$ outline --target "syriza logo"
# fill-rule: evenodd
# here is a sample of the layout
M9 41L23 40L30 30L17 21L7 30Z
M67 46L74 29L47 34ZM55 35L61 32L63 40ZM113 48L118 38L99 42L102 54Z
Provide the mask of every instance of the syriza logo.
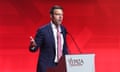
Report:
M79 59L75 59L72 58L68 59L68 62L70 66L82 66L84 63L83 59L77 58Z

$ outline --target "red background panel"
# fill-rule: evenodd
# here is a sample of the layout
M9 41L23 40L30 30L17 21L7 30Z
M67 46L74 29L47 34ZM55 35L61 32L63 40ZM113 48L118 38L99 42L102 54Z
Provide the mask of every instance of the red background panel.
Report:
M49 9L54 5L59 5L63 6L64 10L64 19L63 23L65 27L66 27L68 32L72 34L79 47L83 54L84 53L95 53L96 57L95 60L95 66L96 72L120 72L119 66L120 64L120 56L119 58L120 52L120 1L118 0L0 0L0 72L35 72L36 70L37 60L38 56L38 52L34 53L30 53L28 49L29 43L29 36L34 36L38 27L50 22L49 13ZM71 36L67 36L67 40L69 47L70 54L71 53L79 53L78 49L75 46L70 37Z

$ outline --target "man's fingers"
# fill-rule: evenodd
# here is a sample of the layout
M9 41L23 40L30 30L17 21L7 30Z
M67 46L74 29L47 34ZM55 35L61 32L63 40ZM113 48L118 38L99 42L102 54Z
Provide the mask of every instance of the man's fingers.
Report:
M32 36L30 36L31 46L34 47L36 46L36 43Z
M31 43L32 42L34 42L34 40L32 36L30 36Z

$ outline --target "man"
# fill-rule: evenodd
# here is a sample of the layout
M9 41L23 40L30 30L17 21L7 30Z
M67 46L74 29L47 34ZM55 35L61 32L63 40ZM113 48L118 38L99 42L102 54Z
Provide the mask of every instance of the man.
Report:
M68 54L66 40L66 29L61 25L63 20L63 8L60 6L56 5L54 6L50 9L50 13L51 21L50 23L44 26L39 29L38 30L34 39L31 36L31 40L30 49L29 47L30 51L34 52L38 50L39 47L41 49L39 49L40 51L38 61L37 72L46 72L46 70L48 67L52 67L56 66L60 59L62 55Z

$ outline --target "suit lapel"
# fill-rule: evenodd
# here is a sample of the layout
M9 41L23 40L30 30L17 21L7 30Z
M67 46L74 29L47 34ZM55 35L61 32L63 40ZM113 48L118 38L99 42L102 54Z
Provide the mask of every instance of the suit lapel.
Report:
M51 42L50 42L52 45L54 49L55 47L55 41L53 32L51 24L48 24L48 30L49 34L50 38L49 36ZM63 27L62 26L61 24L61 32L63 35L64 41L65 39L65 31Z
M50 39L51 42L49 43L52 43L55 49L55 41L54 36L51 25L50 23L48 26L48 28Z
M65 32L63 27L62 26L61 24L61 34L62 32L64 39L65 37Z

